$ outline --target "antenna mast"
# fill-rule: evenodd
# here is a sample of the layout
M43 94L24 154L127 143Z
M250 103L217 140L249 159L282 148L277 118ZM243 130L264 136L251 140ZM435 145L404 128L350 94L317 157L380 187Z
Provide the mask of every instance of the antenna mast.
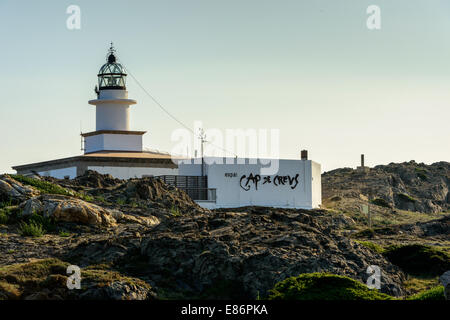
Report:
M198 138L200 139L201 143L201 161L202 159L201 166L201 175L203 178L204 174L204 143L208 141L206 141L206 136L204 132L203 128L200 128L199 130L199 134Z

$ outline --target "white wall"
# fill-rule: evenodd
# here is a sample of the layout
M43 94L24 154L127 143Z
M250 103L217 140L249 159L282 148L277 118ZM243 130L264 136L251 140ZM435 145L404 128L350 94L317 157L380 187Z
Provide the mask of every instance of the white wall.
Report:
M128 99L128 92L125 90L100 90L99 98L95 100L90 100L89 103L96 106L96 131L105 130L117 130L130 131L130 105L136 104L136 100Z
M121 130L126 131L130 130L130 107L127 105L118 104L110 103L106 103L97 105L96 110L96 130Z
M144 175L151 175L155 176L164 175L178 175L178 169L164 168L139 167L124 167L102 166L89 166L88 169L90 170L94 170L102 174L109 174L116 178L123 179L136 178L140 178Z
M88 153L105 150L124 151L136 151L141 152L143 149L142 135L124 134L98 134L100 135L89 136L85 138L85 153Z
M320 164L313 161L312 162L312 200L313 208L319 208L320 205L321 207L322 201L321 180L321 166Z
M37 172L42 176L50 176L59 179L64 179L65 176L69 176L71 180L72 179L75 178L77 173L77 168L75 167L68 167L70 168L55 169L47 171Z
M198 202L202 206L210 208L215 207L236 207L250 205L258 205L265 206L309 209L318 207L321 201L321 193L320 186L321 182L320 165L308 160L279 160L279 169L274 175L260 175L261 164L217 164L205 165L205 172L208 176L208 188L217 188L217 199L215 205L210 203ZM200 171L200 165L190 164L179 164L179 175L198 175ZM289 176L291 179L295 178L298 173L298 182L292 180L290 184L288 177L285 184L280 183L274 184L274 179L278 181L279 177ZM254 182L249 181L248 185L246 185L247 179L251 174L255 176L259 175L260 179L257 190ZM264 180L270 178L271 183L264 183ZM243 190L249 188L249 190Z

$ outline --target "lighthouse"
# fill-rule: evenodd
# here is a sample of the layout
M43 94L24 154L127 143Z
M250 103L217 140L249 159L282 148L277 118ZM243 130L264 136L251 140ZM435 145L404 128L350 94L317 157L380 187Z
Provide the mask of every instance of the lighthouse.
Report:
M261 159L205 157L204 164L199 164L195 161L155 150L143 149L143 136L146 131L132 131L130 114L137 101L128 98L126 84L127 71L118 61L116 52L111 43L106 58L97 74L98 82L95 90L96 99L88 101L90 107L95 107L96 126L94 131L80 134L84 141L83 154L70 157L20 165L12 167L19 174L27 176L48 176L60 179L71 179L83 175L89 170L121 179L157 177L166 183L181 189L201 206L210 209L249 206L263 206L310 209L321 206L321 168L320 164L308 159L308 151L302 150L300 159ZM278 169L271 175L263 175L262 170L269 163Z
M123 65L118 62L116 51L112 44L106 55L106 60L102 64L97 74L98 83L95 88L96 99L88 101L88 107L95 107L95 131L81 133L83 154L70 157L15 166L13 168L18 174L29 175L37 174L43 176L49 176L57 178L67 178L71 179L84 174L88 169L104 174L110 174L115 177L123 179L165 175L177 175L178 167L171 154L143 148L143 136L147 131L133 131L131 124L131 111L137 101L129 98L126 83L127 74Z
M128 98L128 92L126 88L126 79L127 75L122 64L118 63L115 50L112 43L106 58L106 63L102 65L98 73L98 85L95 89L98 98L87 103L96 107L96 131L82 134L84 141L84 150L85 154L102 151L119 151L142 152L143 148L142 138L146 131L131 131L130 120L131 107L137 103L135 100Z

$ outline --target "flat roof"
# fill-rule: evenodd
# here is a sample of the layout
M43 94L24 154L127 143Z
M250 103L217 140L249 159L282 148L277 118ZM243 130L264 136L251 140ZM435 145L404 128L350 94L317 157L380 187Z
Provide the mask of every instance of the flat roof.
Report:
M124 151L125 152L117 151L101 151L97 152L94 152L85 154L80 157L100 157L123 158L129 158L150 159L172 159L172 156L170 154L153 152L149 151L138 152Z
M132 131L114 130L100 130L91 132L83 133L82 132L81 136L86 137L103 134L116 134L135 135L142 135L146 133L146 131Z
M87 161L90 162L107 162L105 161L117 162L156 163L171 163L173 159L181 159L175 156L173 157L167 153L161 153L149 151L136 152L128 151L97 151L99 152L94 152L77 156L52 160L21 165L13 166L12 169L17 170L32 169L32 168L66 163L70 163L78 161L83 162Z

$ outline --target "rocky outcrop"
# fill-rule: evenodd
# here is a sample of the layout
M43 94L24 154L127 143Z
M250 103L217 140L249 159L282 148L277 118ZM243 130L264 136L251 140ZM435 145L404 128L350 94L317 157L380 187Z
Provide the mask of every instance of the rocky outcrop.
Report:
M411 161L402 163L392 163L388 165L380 165L363 172L349 168L339 169L327 172L322 175L322 185L323 199L344 198L358 198L362 196L379 204L398 209L430 213L445 212L450 209L450 162L439 162L428 165Z
M364 283L369 276L365 273L369 265L378 265L383 273L381 291L394 295L403 295L401 284L404 279L403 273L383 257L348 239L333 230L330 220L326 217L317 216L318 212L310 212L299 210L286 210L262 208L247 208L238 212L232 211L216 212L212 214L200 214L188 217L184 216L161 224L143 238L140 247L142 256L147 257L148 263L145 274L158 286L170 280L174 286L172 290L189 294L199 295L218 286L225 285L229 291L235 286L240 287L239 292L232 292L242 298L255 298L258 294L263 295L277 282L289 277L303 273L327 271L336 274L349 276Z
M444 289L444 294L446 299L449 300L450 300L450 270L440 276L439 280L442 285L443 285Z
M52 218L57 222L69 222L102 226L112 226L116 225L116 220L123 217L122 211L107 209L91 203L86 202L82 200L60 195L43 195L32 198L21 204L22 212L22 216L28 216L34 213L42 213L44 217L48 217Z
M39 191L30 186L24 185L7 175L0 175L0 202L7 202L18 203L23 201L31 197L38 195Z

